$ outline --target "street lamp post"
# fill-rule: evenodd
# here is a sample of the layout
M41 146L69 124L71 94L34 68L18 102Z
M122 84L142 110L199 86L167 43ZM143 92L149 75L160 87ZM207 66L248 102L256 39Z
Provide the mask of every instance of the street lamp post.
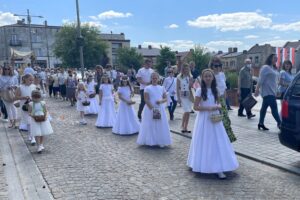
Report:
M29 32L29 40L31 53L33 53L32 40L31 25L31 19L32 17L43 18L43 16L36 16L30 15L29 9L27 9L27 15L24 15L14 14L14 16L23 16L27 17L27 20ZM31 59L31 66L33 65L32 58Z
M76 4L77 18L77 42L79 46L80 60L80 64L82 79L83 81L84 75L84 68L83 51L83 45L84 39L81 34L80 20L79 9L79 5L78 0L76 0Z

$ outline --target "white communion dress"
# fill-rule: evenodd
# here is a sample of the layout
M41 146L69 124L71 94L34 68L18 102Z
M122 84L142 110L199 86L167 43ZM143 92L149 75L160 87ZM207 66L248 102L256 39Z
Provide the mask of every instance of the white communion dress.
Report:
M112 132L116 134L123 135L128 135L138 133L140 128L140 124L136 115L134 111L133 105L129 105L125 102L121 100L120 101L120 102L116 118L116 120L113 126ZM131 99L130 97L131 95L131 91L129 87L119 87L118 90L118 94L119 94L127 101Z
M85 111L85 114L98 114L99 108L99 104L97 100L97 95L94 96L96 97L90 98L89 95L94 94L96 94L95 88L96 84L94 81L89 82L91 83L86 84L88 99L88 100L90 103L89 107L88 105Z
M144 93L148 93L149 99L150 102L152 106L160 111L161 115L161 119L153 119L153 110L150 110L148 106L146 104L143 110L142 116L142 120L139 135L137 140L137 144L142 145L146 145L153 146L155 145L166 146L171 144L171 139L169 126L165 109L166 109L165 103L157 105L155 101L161 100L165 91L164 87L159 85L150 85L145 88Z
M22 108L22 107L26 101L27 100L21 100L20 102L21 118L19 128L21 130L28 131L29 127L28 126L30 119L29 115L27 111L23 111ZM28 85L20 85L20 90L22 98L23 97L27 97L25 96L31 97L31 95L32 91L36 89L36 86L33 84L26 86Z
M77 98L77 103L76 105L77 111L81 112L85 112L86 111L88 106L83 106L82 102L83 103L85 101L87 101L88 97L87 99L87 95L85 91L79 91L77 95L78 95Z
M215 112L220 112L218 111L198 111L194 126L193 133L188 156L187 165L193 169L191 170L195 172L208 173L217 173L229 171L232 171L238 168L239 165L234 151L228 137L222 121L214 123L210 120L210 115ZM207 100L199 102L201 106L216 106L215 99L211 90L212 89L207 89ZM196 92L196 96L201 97L201 88L198 88Z
M36 122L32 117L30 120L30 124L31 132L32 136L44 136L49 135L53 133L53 130L50 122L48 116L44 122ZM31 115L33 116L37 116L44 115L45 109L45 102L43 101L39 102L33 103L35 102L31 102L28 104L32 107L32 111Z
M113 85L109 84L101 84L99 90L103 91L102 92L102 99L98 101L101 101L100 109L99 110L97 120L95 126L101 128L106 128L113 127L115 121L116 115L116 113L114 105L114 97L112 93L113 87Z

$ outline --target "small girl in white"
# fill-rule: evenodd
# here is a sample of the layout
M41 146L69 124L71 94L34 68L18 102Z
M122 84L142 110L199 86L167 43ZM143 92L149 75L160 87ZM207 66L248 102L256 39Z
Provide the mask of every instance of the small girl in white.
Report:
M20 107L23 108L24 108L28 106L28 104L31 99L31 95L32 91L36 89L36 87L33 83L34 79L33 75L29 74L27 74L22 77L22 80L23 82L17 90L16 93L16 99L19 100L20 100ZM21 109L21 118L19 128L19 130L24 131L28 131L29 133L29 135L28 140L32 142L30 143L34 146L36 142L34 137L31 135L30 130L30 122L29 124L30 119L29 115L28 110L25 110Z
M120 102L117 114L116 120L113 126L112 132L116 134L124 135L128 135L137 133L139 132L140 124L136 115L135 114L134 110L133 105L135 102L131 100L131 96L133 96L133 94L129 79L126 75L121 78L121 83L119 88L118 89L118 96L120 100Z
M97 120L95 124L96 127L101 128L108 128L113 126L115 121L116 115L116 113L114 103L113 86L109 77L108 77L106 73L101 79L101 84L99 90L99 102L100 108L98 114Z
M44 145L43 147L44 140L44 136L49 135L53 133L53 130L49 120L47 116L47 112L46 105L44 101L41 101L42 96L40 90L33 90L31 96L32 102L29 103L29 108L28 112L32 118L30 121L30 128L31 133L36 139L38 146L37 152L40 153L44 150ZM38 121L34 118L38 116L39 117L45 118L40 121Z
M221 107L218 93L216 80L213 71L209 69L205 69L202 73L201 82L201 88L198 88L196 92L196 98L194 104L194 110L198 112L195 123L188 158L187 165L193 169L191 171L205 173L216 173L220 179L226 178L225 172L234 170L238 168L238 163L232 146L228 137L222 121L214 122L211 119L211 115L220 112Z
M96 92L95 88L96 84L93 79L93 76L90 74L87 79L86 85L88 97L88 102L89 100L90 104L87 108L85 112L85 114L98 114L99 109L99 105L97 100L96 97Z
M80 82L77 87L76 94L75 94L77 101L77 111L81 112L80 113L80 122L78 122L82 125L86 125L87 123L84 118L84 115L86 108L87 110L87 106L85 106L84 107L83 102L87 101L87 94L85 86L83 82Z

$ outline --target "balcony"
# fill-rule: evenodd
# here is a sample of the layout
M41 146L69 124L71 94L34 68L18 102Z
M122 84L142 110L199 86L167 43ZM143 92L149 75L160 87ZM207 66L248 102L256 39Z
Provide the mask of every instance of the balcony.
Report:
M20 40L10 40L10 44L9 42L10 46L22 46L22 41Z

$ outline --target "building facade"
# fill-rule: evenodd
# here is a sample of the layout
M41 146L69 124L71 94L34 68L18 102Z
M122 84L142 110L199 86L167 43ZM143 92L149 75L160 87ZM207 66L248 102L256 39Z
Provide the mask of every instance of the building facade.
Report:
M251 59L252 61L253 75L258 77L259 75L260 68L263 66L266 60L269 55L276 52L275 47L271 46L270 44L266 44L262 45L256 44L248 50L247 54L247 58Z
M138 45L138 47L136 49L137 53L141 54L143 56L144 60L148 59L152 60L153 64L156 65L157 63L157 58L160 54L160 49L156 48L153 48L152 45L148 45L148 47L147 48L143 48L142 45Z
M244 65L244 61L247 57L247 51L245 50L242 52L238 52L238 48L231 48L231 46L228 50L228 53L226 53L221 56L220 57L223 64L223 68L224 70L235 71L239 71Z
M292 72L295 73L300 70L300 40L296 41L290 41L286 42L286 43L281 50L282 51L281 54L283 59L281 59L281 64L284 60L285 59L289 59L293 63L293 67ZM284 52L286 52L286 56L285 54Z
M109 63L113 65L113 66L117 66L117 62L118 50L119 48L128 47L129 49L130 45L130 40L126 39L125 40L125 35L124 33L116 34L110 33L112 34L100 34L100 38L108 44L107 53L107 55L109 59Z
M52 67L61 64L61 61L55 57L53 52L55 39L55 34L60 30L60 26L48 26L46 21L44 25L39 25L31 24L31 45L30 43L30 39L29 28L28 24L25 24L25 20L19 20L16 24L8 25L0 27L0 64L3 65L7 63L11 63L13 59L16 66L18 66L30 63L30 56L19 57L21 53L21 55L26 55L31 54L31 47L32 45L32 51L34 55L35 59L34 63L44 67L48 66Z

